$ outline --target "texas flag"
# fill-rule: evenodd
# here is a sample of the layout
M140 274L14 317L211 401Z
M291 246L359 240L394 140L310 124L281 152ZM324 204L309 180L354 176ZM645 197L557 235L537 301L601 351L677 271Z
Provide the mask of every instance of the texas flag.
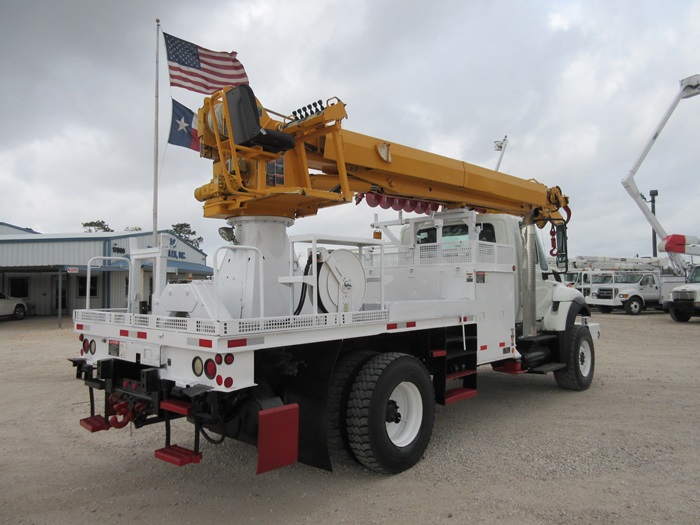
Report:
M180 103L172 99L172 116L170 132L168 142L172 144L189 148L198 151L200 150L200 145L197 128L197 115L192 111Z

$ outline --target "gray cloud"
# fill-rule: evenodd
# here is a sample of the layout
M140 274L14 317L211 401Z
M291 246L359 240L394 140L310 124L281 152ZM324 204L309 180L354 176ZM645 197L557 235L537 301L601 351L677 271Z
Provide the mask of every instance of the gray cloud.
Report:
M213 50L237 50L262 103L283 113L311 100L337 95L349 105L345 128L492 167L498 158L491 144L508 133L510 141L501 169L510 174L559 186L572 198L571 249L574 254L626 256L651 254L649 227L620 184L677 90L677 80L698 72L700 2L606 1L392 1L213 1L204 5L185 1L101 2L39 0L32 2L3 2L0 23L0 68L0 108L6 127L0 143L1 220L46 232L80 231L80 222L101 218L117 230L136 225L151 229L156 16L161 19L165 31ZM694 126L700 113L699 101L683 101L637 176L640 190L659 189L658 216L668 231L699 235L692 215L698 201ZM160 43L160 227L187 221L205 238L205 249L211 254L218 243L218 220L205 220L191 192L211 178L211 165L184 148L166 147L171 95L194 110L201 104L202 96L168 86L164 47ZM296 223L294 232L321 230L366 236L375 210L348 205Z

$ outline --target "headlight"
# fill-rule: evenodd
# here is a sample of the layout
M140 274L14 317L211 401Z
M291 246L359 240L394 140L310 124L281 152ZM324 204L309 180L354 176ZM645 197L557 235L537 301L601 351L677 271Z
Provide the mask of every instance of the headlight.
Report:
M620 293L622 294L619 294L620 299L625 299L629 297L629 294L625 293Z

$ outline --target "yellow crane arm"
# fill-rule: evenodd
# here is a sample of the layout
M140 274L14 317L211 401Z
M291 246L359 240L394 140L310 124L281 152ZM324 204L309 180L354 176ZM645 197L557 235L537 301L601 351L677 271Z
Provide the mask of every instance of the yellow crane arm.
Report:
M202 156L214 161L212 180L195 191L195 197L204 203L204 216L224 218L245 215L270 215L294 218L317 214L318 209L351 201L356 194L367 197L368 203L398 209L415 210L435 209L440 205L448 208L469 207L524 216L532 212L537 222L561 218L559 209L568 206L568 198L556 187L550 188L533 180L525 180L465 162L342 129L341 122L347 115L344 104L338 99L315 103L289 118L265 109L259 103L248 86L224 89L207 98L199 113L199 132Z

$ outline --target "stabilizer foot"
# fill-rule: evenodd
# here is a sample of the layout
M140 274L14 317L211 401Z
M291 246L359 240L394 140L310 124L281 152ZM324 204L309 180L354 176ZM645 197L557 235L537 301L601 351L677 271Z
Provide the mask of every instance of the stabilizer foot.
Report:
M80 420L80 425L87 430L92 433L99 431L105 430L109 430L110 426L109 424L102 415L95 415Z

